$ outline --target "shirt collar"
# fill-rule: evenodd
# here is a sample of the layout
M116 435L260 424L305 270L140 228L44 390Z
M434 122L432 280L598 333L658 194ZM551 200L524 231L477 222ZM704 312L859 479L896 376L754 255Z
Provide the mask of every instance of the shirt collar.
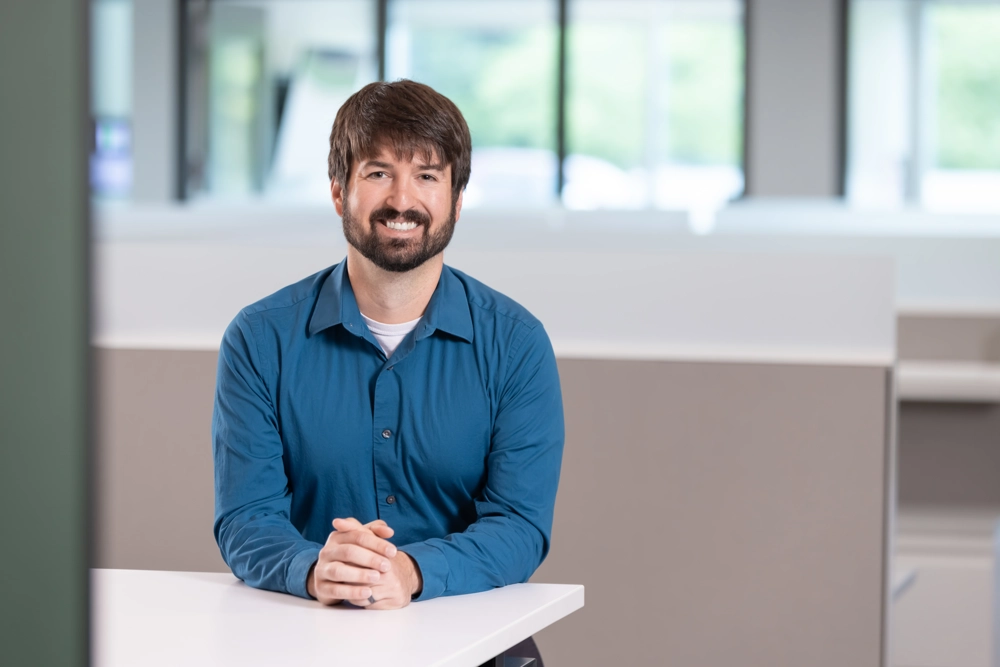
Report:
M473 327L466 290L461 281L449 267L444 266L437 286L431 298L422 320L418 325L415 334L417 340L427 337L437 329L472 343L473 339ZM310 336L339 323L350 332L361 337L366 329L346 269L347 263L345 259L333 268L321 287L309 326Z

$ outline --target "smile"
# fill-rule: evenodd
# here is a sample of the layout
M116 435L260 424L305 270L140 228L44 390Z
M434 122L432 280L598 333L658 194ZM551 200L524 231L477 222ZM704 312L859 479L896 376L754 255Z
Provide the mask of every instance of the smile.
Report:
M390 229L404 231L408 231L414 229L418 226L416 222L405 222L387 221L383 223Z

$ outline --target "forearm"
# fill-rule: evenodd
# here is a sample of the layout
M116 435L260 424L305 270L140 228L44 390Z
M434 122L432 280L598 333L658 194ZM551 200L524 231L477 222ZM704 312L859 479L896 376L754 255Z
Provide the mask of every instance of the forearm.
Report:
M244 521L237 517L228 522L221 522L217 530L217 538L223 558L236 576L252 587L288 593L302 597L309 597L307 582L309 569L316 560L322 545L304 539L293 526L280 516L257 516L250 520Z
M273 400L256 354L257 345L251 340L251 326L242 312L229 326L220 347L212 431L212 442L215 476L215 536L223 557L235 575L251 586L306 596L306 575L321 546L305 539L290 521L291 494L284 468L284 450Z
M482 518L463 532L449 535L443 538L434 538L400 547L401 552L406 552L414 560L422 578L422 589L415 599L425 600L440 596L473 593L528 580L541 562L547 549L547 538L542 532L519 517L492 516Z

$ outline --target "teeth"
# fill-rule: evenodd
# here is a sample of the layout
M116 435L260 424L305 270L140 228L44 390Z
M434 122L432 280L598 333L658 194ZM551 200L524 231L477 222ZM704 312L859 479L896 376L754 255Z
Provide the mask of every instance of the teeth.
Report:
M401 222L387 221L386 226L391 229L397 230L406 231L414 229L417 225L417 223L409 222Z

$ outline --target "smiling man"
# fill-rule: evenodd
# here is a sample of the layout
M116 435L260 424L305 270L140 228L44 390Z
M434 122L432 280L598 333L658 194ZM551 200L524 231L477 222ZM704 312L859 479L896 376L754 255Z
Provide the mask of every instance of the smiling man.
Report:
M542 325L517 303L443 263L443 256L461 212L463 192L470 176L471 138L457 106L425 85L406 80L367 85L339 109L330 138L329 172L332 197L348 242L346 260L243 309L230 325L221 345L213 427L216 488L215 536L227 565L247 584L335 604L344 601L371 609L393 609L437 596L470 593L527 580L547 554L564 437L561 397L554 354Z

